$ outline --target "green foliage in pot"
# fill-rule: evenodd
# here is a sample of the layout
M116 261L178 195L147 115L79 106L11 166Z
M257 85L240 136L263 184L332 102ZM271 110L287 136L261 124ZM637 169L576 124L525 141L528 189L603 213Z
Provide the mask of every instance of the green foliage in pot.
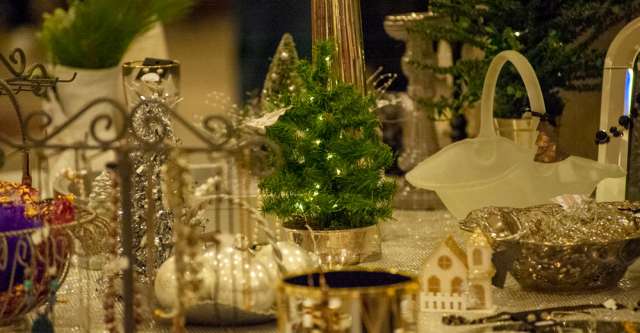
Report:
M425 21L416 27L415 32L423 35L429 41L442 39L479 48L485 55L484 59L471 60L479 67L486 67L491 59L501 51L513 49L525 55L535 69L541 85L546 104L547 113L554 117L560 115L565 105L560 95L560 90L589 91L600 89L603 64L606 50L596 49L592 45L604 33L617 24L634 18L640 10L640 0L622 0L600 1L572 0L555 1L541 0L431 0L430 8L441 20ZM528 102L524 87L514 67L506 66L499 79L496 100L496 116L519 118L528 107ZM454 94L451 99L461 98L471 104L479 99L478 82L482 83L485 71L463 71L458 68L469 65L457 64L447 68L433 68L438 72L452 75L456 81L461 83L463 94ZM445 98L440 104L456 103Z
M158 22L165 22L178 18L187 13L193 4L194 0L87 0L81 1L77 0L71 2L68 10L58 8L52 13L45 14L40 38L53 62L61 65L78 68L95 69L109 68L118 65L130 45L135 38L150 29Z
M302 85L298 91L283 97L282 104L289 109L275 123L266 129L266 136L279 145L282 151L283 161L274 173L264 178L259 185L263 196L263 212L275 214L284 221L285 226L293 228L303 228L307 225L316 230L345 229L374 225L379 221L390 217L392 210L392 198L395 192L395 181L384 176L384 169L392 165L393 155L391 149L381 141L380 124L375 112L375 98L370 95L363 96L351 85L339 81L331 70L332 57L335 51L332 42L323 42L315 48L313 64L302 60L297 68Z

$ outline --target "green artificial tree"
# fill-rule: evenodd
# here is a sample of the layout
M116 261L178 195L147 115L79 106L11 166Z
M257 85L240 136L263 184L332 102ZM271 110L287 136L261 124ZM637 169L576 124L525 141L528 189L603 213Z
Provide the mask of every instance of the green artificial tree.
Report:
M260 98L263 111L267 111L279 106L278 104L281 96L294 93L300 86L300 80L297 73L296 67L298 66L299 58L293 38L289 33L285 33L282 37L270 64L269 69L264 82Z
M282 102L289 108L275 123L266 129L266 136L280 146L283 160L275 172L262 180L260 186L263 197L263 212L273 213L283 220L285 226L292 228L333 229L345 229L369 226L391 216L392 200L395 190L395 182L384 176L384 169L391 165L393 158L391 149L381 141L379 121L375 113L375 98L370 95L363 95L352 86L338 80L331 69L334 50L332 42L323 42L315 46L313 64L302 60L297 69L302 85L298 92L282 97Z
M487 66L489 61L501 51L511 49L519 51L529 59L538 76L545 100L547 112L553 119L562 113L565 104L560 95L561 90L589 91L599 89L605 51L592 48L594 43L604 32L618 23L629 20L635 16L640 8L640 0L619 0L599 1L577 0L549 1L545 0L430 0L431 11L442 19L422 22L414 31L423 34L427 40L447 40L459 45L466 44L481 49L485 55L484 59L457 61L454 66L446 68L431 67L440 73L451 74L463 92L455 93L451 98L425 102L435 109L440 110L459 104L474 104L479 98L485 70L476 70ZM520 78L512 67L508 67L503 72L498 83L496 102L496 115L503 117L520 117L528 106L527 96Z

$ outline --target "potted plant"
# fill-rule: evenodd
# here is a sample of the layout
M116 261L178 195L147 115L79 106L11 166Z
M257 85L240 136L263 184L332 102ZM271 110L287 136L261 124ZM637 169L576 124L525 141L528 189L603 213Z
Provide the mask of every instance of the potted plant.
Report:
M334 51L332 42L320 42L315 48L313 63L301 61L297 68L302 85L297 92L282 97L286 112L272 125L266 128L266 136L281 148L282 159L274 172L261 180L259 185L262 195L264 212L274 214L281 220L289 239L309 250L315 250L325 265L352 264L380 257L380 238L377 223L391 216L395 184L393 180L384 176L384 169L392 164L393 157L391 149L382 142L379 121L374 110L376 106L374 96L361 94L354 87L339 80L331 69Z
M477 64L486 67L487 61L503 50L516 50L525 55L535 69L542 88L547 110L551 123L556 123L564 108L564 102L560 94L561 90L589 91L599 89L605 52L593 49L593 43L605 32L616 24L634 17L640 8L638 0L626 0L613 2L591 2L587 5L582 1L560 1L552 2L541 0L528 1L522 0L432 0L429 5L434 13L448 19L438 22L427 22L416 28L416 32L425 36L425 40L429 41L441 39L472 46L482 50L485 55L484 59L476 59ZM506 119L496 121L500 134L535 132L537 120L512 120L522 118L528 110L528 101L521 81L514 69L507 66L498 83L495 111L496 117ZM466 75L467 84L483 81L483 75ZM433 69L455 76L456 65L448 67ZM451 103L450 99L460 99L455 93L444 101ZM469 102L474 104L480 95L475 95ZM535 140L525 139L531 147Z
M45 14L40 37L54 67L55 75L62 78L70 77L74 72L78 75L73 83L58 87L58 94L64 111L71 113L77 112L88 102L98 97L109 97L114 98L118 96L120 72L119 65L125 53L135 38L148 31L159 22L165 22L185 14L192 4L194 0L89 0L79 1L72 1L67 11L58 7L54 12Z

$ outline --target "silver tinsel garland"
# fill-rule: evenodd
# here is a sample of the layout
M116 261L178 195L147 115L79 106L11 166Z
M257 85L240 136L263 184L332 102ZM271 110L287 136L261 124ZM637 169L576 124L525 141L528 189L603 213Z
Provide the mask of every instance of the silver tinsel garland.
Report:
M135 256L134 267L140 278L144 280L153 274L154 270L170 256L172 249L172 234L173 214L163 204L163 193L161 187L161 168L167 159L167 151L156 151L152 152L135 152L131 154L131 158L134 172L133 177L133 219L132 223L133 233L133 247ZM161 139L175 141L169 115L169 110L162 107L160 97L141 97L143 102L142 107L133 119L132 129L141 140L150 142ZM148 237L149 231L153 236L153 251L149 254ZM153 230L148 230L149 224L152 224ZM152 264L154 266L149 269L148 264ZM154 221L149 221L151 216ZM151 254L152 258L148 258Z

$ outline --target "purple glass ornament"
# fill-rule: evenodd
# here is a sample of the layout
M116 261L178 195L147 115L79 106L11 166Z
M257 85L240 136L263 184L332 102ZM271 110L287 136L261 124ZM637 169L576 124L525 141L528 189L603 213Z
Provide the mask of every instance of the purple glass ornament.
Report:
M24 278L25 262L29 264L32 255L28 246L30 233L26 233L14 236L0 236L0 241L6 241L7 247L7 260L6 267L0 266L0 292L4 292L17 285L23 283ZM25 208L23 205L5 204L0 206L0 233L4 233L12 231L17 231L43 226L37 215L31 219L25 215ZM13 280L11 277L14 271ZM24 262L21 263L18 259ZM0 251L4 250L0 248Z

